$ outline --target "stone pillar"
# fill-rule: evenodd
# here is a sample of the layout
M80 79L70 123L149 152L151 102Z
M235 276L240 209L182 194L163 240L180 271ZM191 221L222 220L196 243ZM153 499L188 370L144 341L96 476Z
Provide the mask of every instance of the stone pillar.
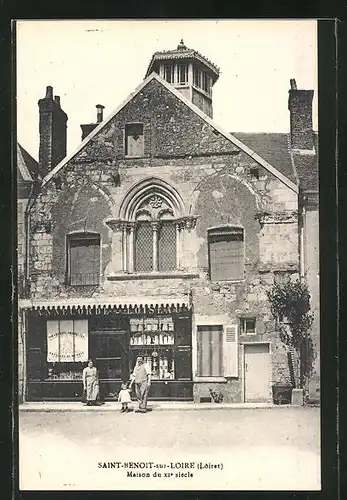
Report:
M191 216L184 216L180 221L180 245L182 249L180 253L180 268L187 269L197 269L197 255L200 247L200 243L199 239L197 235L196 228L197 217Z
M134 225L133 223L129 225L129 236L128 255L128 259L129 257L128 264L128 271L133 273L134 269L134 239L135 223Z
M127 270L127 227L125 223L122 228L122 264L123 272L126 272Z
M125 225L124 221L118 220L110 220L105 222L112 231L112 257L110 269L111 273L121 273L125 271L124 262L123 234Z
M158 271L158 237L159 223L157 222L153 222L151 223L153 238L153 271Z
M176 223L176 268L179 269L180 269L181 252L181 248L180 241L181 243L180 232L180 223Z

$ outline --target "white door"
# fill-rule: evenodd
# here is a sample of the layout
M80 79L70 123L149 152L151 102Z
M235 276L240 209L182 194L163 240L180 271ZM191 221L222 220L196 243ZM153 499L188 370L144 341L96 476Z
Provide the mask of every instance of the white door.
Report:
M269 401L271 397L270 388L270 363L269 344L254 344L250 345L244 345L244 363L245 385L245 402L265 402Z

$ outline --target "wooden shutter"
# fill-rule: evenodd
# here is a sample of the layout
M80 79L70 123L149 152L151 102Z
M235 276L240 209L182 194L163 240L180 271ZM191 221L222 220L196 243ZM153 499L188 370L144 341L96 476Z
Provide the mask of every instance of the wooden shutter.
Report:
M225 326L224 329L224 377L238 377L238 328L236 324L235 325Z
M99 237L89 237L91 238L71 239L70 244L70 276L71 284L86 285L99 283L100 273L100 241Z
M41 380L44 378L44 367L45 369L44 360L45 336L45 321L43 318L35 316L34 314L28 313L28 324L26 348L27 354L27 373L28 381Z
M191 345L191 315L177 315L174 319L175 343L176 347L175 354L175 378L179 380L191 380L192 376Z
M125 134L126 136L126 150L125 154L128 156L140 157L144 155L144 145L143 124L130 124L126 126Z
M192 376L191 355L191 351L190 347L181 347L176 350L175 357L175 378L178 380L191 380Z
M191 325L191 315L177 315L174 319L174 324L175 340L176 346L191 346L192 333L191 330L192 326Z
M238 228L235 230L228 228L223 228L209 233L209 250L210 270L211 280L221 280L244 279L244 251L243 230Z

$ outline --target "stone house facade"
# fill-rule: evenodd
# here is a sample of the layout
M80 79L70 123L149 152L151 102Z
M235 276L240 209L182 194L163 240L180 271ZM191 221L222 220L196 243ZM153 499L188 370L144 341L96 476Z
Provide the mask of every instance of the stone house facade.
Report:
M212 88L219 75L219 68L198 53L180 43L176 50L153 54L144 82L107 118L103 118L103 106L98 105L97 123L82 125L82 143L73 154L66 156L66 116L50 86L40 102L40 169L42 178L29 199L25 285L20 293L20 347L24 353L20 393L28 400L78 400L81 395L81 372L87 359L92 356L99 370L103 398L110 401L132 369L136 355L143 355L152 368L151 398L203 401L217 393L227 402L270 401L273 383L289 380L287 354L280 342L266 293L274 281L289 275L293 280L310 269L311 285L315 290L314 300L319 301L317 249L312 249L311 241L317 241L319 227L311 225L311 219L317 216L308 200L316 196L316 143L308 149L306 140L296 148L295 138L312 137L312 106L306 97L311 91L297 90L293 81L289 99L291 134L229 134L213 122ZM302 116L311 114L311 131ZM320 386L318 376L313 392Z
M19 144L17 144L16 153L17 199L17 275L18 289L20 292L19 301L23 296L25 280L26 266L27 240L26 235L28 202L32 195L34 187L40 179L39 166L38 162ZM23 394L25 382L25 374L24 369L26 362L26 354L24 349L25 341L24 337L25 333L23 326L23 320L25 313L20 307L18 318L18 367L19 399L23 401Z

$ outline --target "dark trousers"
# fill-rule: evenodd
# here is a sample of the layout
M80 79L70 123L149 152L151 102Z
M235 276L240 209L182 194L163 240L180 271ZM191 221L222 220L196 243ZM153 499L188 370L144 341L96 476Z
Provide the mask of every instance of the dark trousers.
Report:
M148 388L147 380L143 382L139 382L139 383L135 382L135 390L137 399L139 403L139 410L141 410L145 411L147 406Z

